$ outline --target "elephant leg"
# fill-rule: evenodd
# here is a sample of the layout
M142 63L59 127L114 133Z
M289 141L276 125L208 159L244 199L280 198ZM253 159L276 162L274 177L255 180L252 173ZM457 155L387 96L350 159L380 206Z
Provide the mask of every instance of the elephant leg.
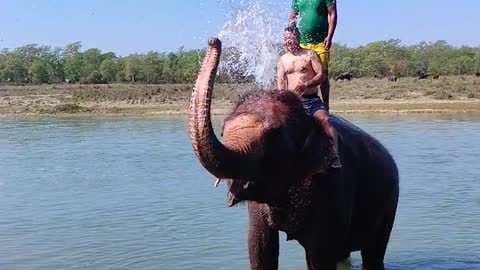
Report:
M333 256L317 256L313 254L308 254L308 252L306 256L307 266L308 270L336 270L337 268L337 263Z
M314 229L302 239L301 244L305 249L308 269L311 270L349 269L350 246L349 243L350 206L346 203L343 185L343 169L333 171L330 175L330 178L321 183L316 203L316 205L321 206L316 208L312 220Z
M308 270L319 269L327 269L346 270L353 270L353 269L352 265L348 259L344 260L346 261L341 262L337 262L334 267L333 263L327 266L326 264L320 265L311 264L308 262L307 261L307 266Z
M349 253L344 255L341 259L335 259L339 257L325 252L321 252L321 257L316 254L309 254L307 251L306 257L308 270L331 270L329 269L336 270L353 270L352 265Z
M363 268L365 270L384 270L384 258L389 240L394 221L395 211L393 211L393 215L388 215L383 218L377 227L372 238L368 241L369 243L368 247L363 248L361 252Z
M260 204L253 202L249 202L249 221L248 244L250 264L250 268L253 270L278 270L279 245L279 234L278 230L272 229L267 222L265 213L263 212Z

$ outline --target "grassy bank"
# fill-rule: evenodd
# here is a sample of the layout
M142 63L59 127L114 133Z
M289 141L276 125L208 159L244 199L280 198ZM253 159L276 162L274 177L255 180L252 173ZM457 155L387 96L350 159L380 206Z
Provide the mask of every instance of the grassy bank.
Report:
M71 85L37 85L15 86L0 85L0 115L19 115L108 114L120 115L177 114L187 113L192 85L181 84L169 85L120 84L98 85ZM480 112L480 78L472 76L456 76L437 79L418 80L414 78L401 78L396 82L391 82L386 79L363 78L350 81L344 81L332 82L332 111L337 113L360 112ZM238 95L256 87L250 84L217 84L214 93L214 113L224 113L229 111L232 102L236 100Z

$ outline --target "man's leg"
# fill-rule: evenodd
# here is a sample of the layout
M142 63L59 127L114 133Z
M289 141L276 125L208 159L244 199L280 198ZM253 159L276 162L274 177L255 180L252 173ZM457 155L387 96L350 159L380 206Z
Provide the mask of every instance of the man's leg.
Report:
M329 101L330 84L328 70L324 70L325 74L325 78L323 82L320 86L321 96L324 103L328 110L329 108L330 110Z
M329 70L330 55L330 51L326 50L323 43L322 42L319 46L317 54L318 54L321 60L324 67L324 74L325 72L324 80L320 86L320 88L322 99L324 103L328 110L330 109L329 103L330 89Z
M336 168L340 168L341 166L340 158L338 154L338 138L336 130L330 122L330 120L328 112L324 110L317 110L313 115L317 123L322 127L325 132L330 138L333 144L334 155L334 159L332 163L332 167Z

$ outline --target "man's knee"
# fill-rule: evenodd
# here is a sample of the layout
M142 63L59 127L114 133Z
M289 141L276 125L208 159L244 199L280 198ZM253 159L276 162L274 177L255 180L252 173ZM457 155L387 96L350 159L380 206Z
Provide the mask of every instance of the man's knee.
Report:
M318 110L314 115L317 121L323 125L328 125L330 120L329 114L326 111L322 110Z

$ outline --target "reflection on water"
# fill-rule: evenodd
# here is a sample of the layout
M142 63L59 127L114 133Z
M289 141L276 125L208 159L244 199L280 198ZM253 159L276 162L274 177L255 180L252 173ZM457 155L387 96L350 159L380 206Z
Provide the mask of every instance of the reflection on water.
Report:
M225 206L225 187L213 190L213 178L201 168L193 155L184 118L160 119L36 120L1 120L0 125L0 251L0 269L248 269L246 246L247 220L245 206L230 209ZM478 116L440 115L386 116L346 115L347 118L379 138L394 155L398 163L401 176L401 195L397 219L386 259L388 269L480 269L480 120ZM294 242L285 242L282 234L280 269L305 269L303 250ZM356 253L352 259L357 270L361 261Z

